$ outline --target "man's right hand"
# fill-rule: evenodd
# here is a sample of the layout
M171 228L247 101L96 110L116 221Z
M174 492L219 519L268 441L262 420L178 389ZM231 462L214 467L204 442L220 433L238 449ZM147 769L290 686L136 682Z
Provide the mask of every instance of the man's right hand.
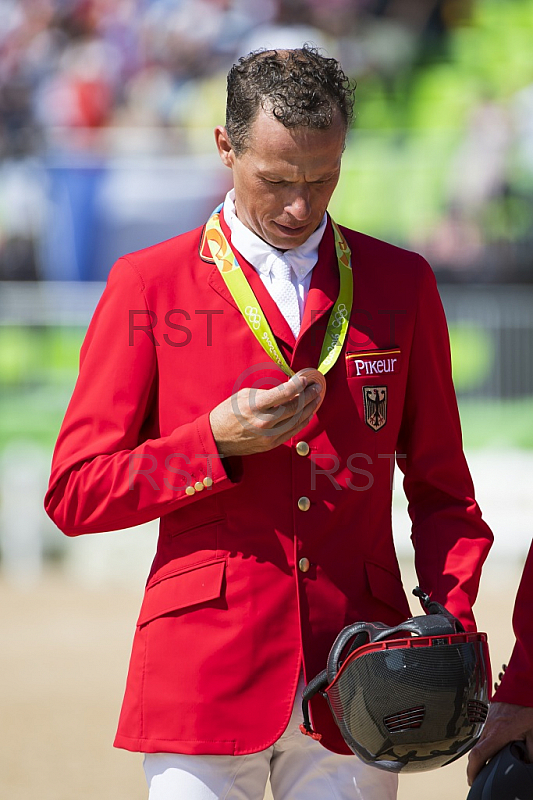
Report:
M521 739L525 741L530 761L533 761L533 708L500 702L493 702L490 706L487 720L480 739L469 754L467 773L468 782L470 786L485 763L510 742Z
M284 383L270 389L242 389L216 406L210 414L210 424L220 454L224 456L246 455L271 450L294 436L307 425L324 398L324 388L308 374L304 375L297 373Z

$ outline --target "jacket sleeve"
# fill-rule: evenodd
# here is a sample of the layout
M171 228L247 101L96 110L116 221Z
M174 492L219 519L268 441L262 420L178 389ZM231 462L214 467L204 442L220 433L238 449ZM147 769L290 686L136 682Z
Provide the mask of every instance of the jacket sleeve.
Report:
M493 540L492 533L483 520L474 496L474 489L463 451L460 423L451 373L451 361L447 326L434 275L426 261L421 259L420 289L408 369L405 406L398 445L398 466L405 472L404 485L412 527L412 539L415 550L415 565L421 588L447 607L470 630L475 628L472 606L477 596L481 570Z
M207 413L177 428L168 436L151 439L143 432L156 400L157 356L153 336L136 337L134 346L129 340L129 309L146 309L142 278L127 258L122 258L111 269L108 283L91 322L81 350L79 376L55 447L50 481L45 500L46 512L66 535L107 531L138 525L235 485L221 461L211 430Z
M533 543L529 551L515 602L513 617L513 624L516 640L509 664L504 674L500 684L493 697L493 701L533 707L533 617L532 613L533 603Z

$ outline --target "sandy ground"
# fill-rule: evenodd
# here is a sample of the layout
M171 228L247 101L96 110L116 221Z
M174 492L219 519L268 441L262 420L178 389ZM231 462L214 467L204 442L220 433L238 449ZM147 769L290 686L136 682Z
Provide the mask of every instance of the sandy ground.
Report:
M88 587L60 573L51 573L31 589L22 590L0 580L3 640L0 652L0 718L2 725L0 737L0 797L17 800L142 800L146 793L140 756L113 749L111 745L122 695L132 634L142 589L123 586ZM493 567L486 572L476 610L480 629L488 631L495 670L508 657L512 640L510 621L513 600L519 575L519 565ZM452 800L466 797L465 759L439 771L401 778L399 800ZM404 567L406 587L414 586L411 568Z

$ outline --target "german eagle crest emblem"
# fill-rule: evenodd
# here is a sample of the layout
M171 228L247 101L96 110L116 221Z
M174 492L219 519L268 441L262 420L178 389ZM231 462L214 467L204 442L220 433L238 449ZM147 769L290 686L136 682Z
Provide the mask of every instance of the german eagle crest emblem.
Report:
M387 386L364 386L363 390L365 417L365 421L373 430L378 431L386 424L387 418L387 407L388 391Z

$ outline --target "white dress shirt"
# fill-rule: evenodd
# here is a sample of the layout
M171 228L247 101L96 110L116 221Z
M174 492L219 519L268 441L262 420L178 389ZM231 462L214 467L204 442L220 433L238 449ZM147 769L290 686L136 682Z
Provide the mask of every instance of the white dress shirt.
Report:
M231 232L232 245L255 269L289 325L296 339L297 338L311 280L312 271L318 259L318 248L327 223L327 217L325 213L320 225L302 245L285 251L276 249L260 238L242 223L235 214L234 189L226 195L223 211L225 220ZM291 312L290 299L278 293L274 284L279 282L275 274L282 265L276 264L280 261L291 266L290 279L296 291L298 303L298 318Z

